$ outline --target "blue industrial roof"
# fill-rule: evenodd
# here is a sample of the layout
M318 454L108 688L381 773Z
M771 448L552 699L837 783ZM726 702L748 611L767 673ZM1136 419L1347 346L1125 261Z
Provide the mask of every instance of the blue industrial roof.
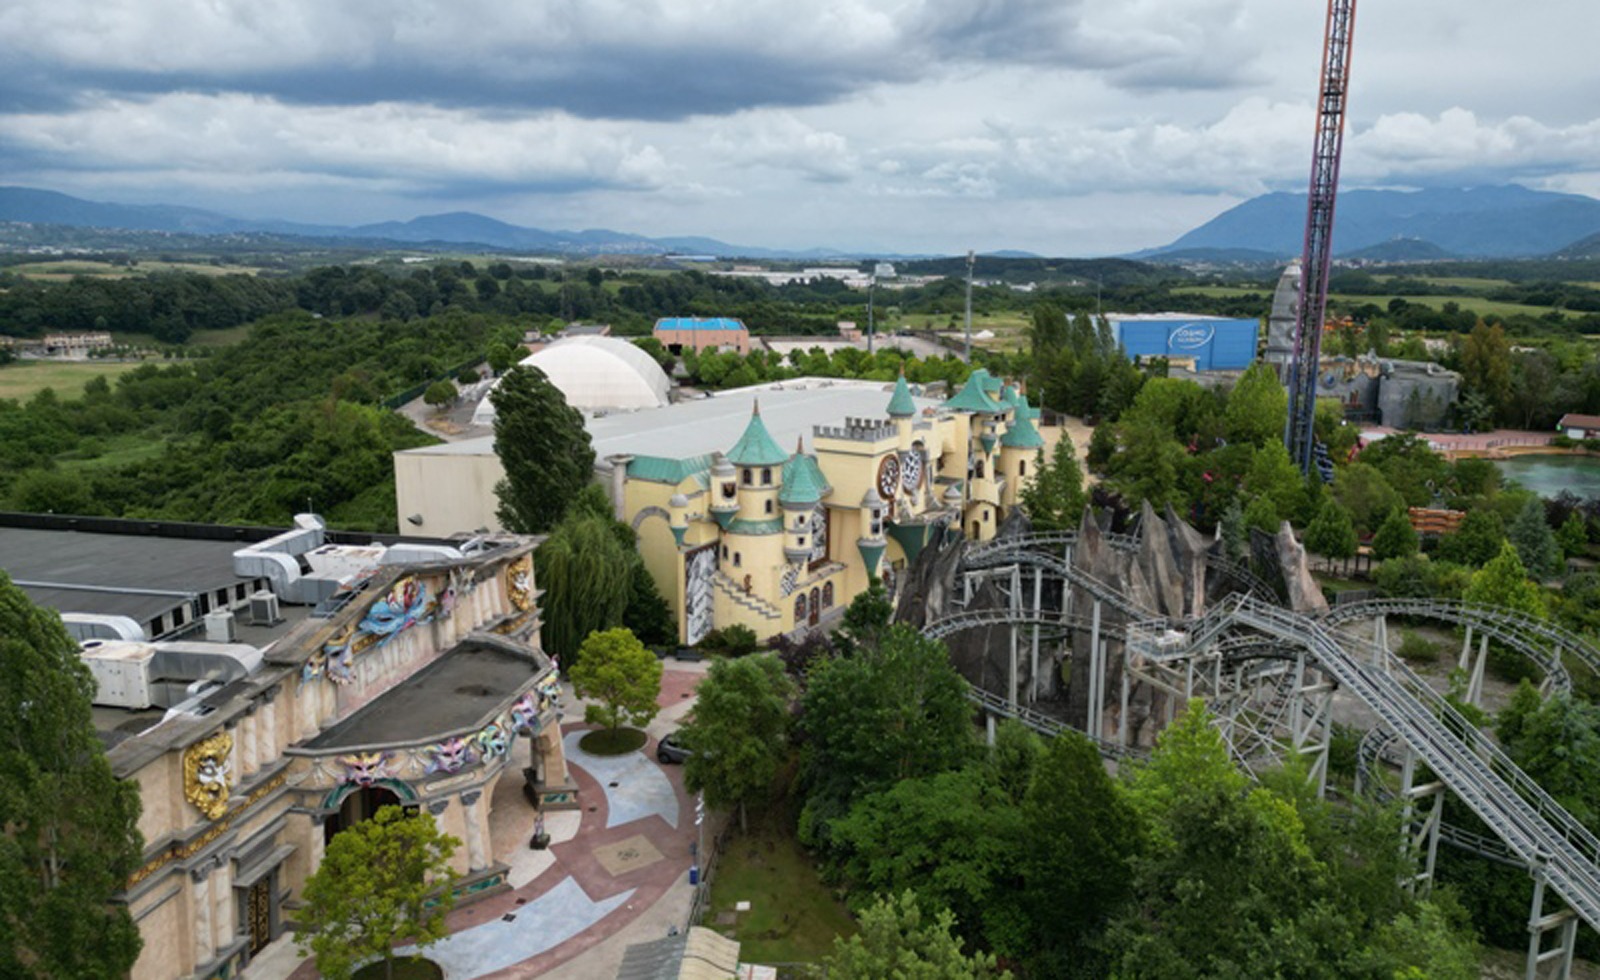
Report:
M708 331L715 330L742 331L746 329L744 324L739 319L723 317L707 318L683 317L663 317L656 321L655 328L661 330L695 330Z

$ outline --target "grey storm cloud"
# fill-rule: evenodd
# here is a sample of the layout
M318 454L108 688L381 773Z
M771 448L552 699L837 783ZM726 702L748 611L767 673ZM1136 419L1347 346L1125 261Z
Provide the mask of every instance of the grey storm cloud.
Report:
M468 1L459 3L283 1L258 7L173 0L107 4L19 0L0 19L0 49L11 67L0 111L64 108L101 94L151 95L169 92L249 92L307 105L354 104L382 100L497 109L556 109L591 118L669 120L763 106L792 107L827 103L874 83L903 83L989 62L1109 72L1114 85L1219 85L1238 72L1235 61L1186 55L1238 0L1195 0L1203 13L1191 22L1106 17L1081 0L908 0L898 3L767 4L718 0L651 5L600 0L567 0L519 6Z

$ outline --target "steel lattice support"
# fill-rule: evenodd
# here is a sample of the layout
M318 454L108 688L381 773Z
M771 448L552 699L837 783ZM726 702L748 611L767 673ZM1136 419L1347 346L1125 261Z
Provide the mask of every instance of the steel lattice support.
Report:
M1331 244L1342 141L1356 0L1329 0L1319 91L1317 122L1308 199L1301 282L1293 351L1289 369L1289 398L1286 440L1292 460L1307 474L1313 463L1315 394L1331 257Z

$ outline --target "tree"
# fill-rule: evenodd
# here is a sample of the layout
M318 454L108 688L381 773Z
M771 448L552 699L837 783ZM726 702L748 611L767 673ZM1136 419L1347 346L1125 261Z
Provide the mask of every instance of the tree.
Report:
M1373 532L1386 515L1396 510L1404 510L1407 501L1390 486L1380 470L1364 462L1357 462L1336 470L1333 495L1350 512L1353 523L1360 534Z
M1020 814L1029 841L1020 861L1020 889L1013 894L1025 929L1003 952L1030 965L1030 976L1090 975L1089 965L1103 966L1104 954L1098 941L1108 920L1120 911L1131 895L1133 869L1143 846L1144 829L1124 790L1110 778L1096 749L1087 739L1070 732L1051 741L1038 762Z
M1389 512L1379 526L1372 539L1372 547L1374 556L1383 561L1410 556L1417 553L1419 546L1418 536L1410 521L1407 511L1398 508Z
M1345 560L1355 555L1359 542L1349 513L1335 499L1329 498L1324 500L1315 517L1306 528L1304 538L1305 548L1328 559Z
M1254 497L1270 499L1280 521L1293 518L1304 491L1304 477L1290 458L1287 449L1281 441L1273 441L1257 449L1245 481L1245 490Z
M510 370L490 395L496 413L494 447L507 475L495 489L500 504L496 515L505 527L519 533L545 533L557 523L568 504L593 478L594 452L580 413L568 405L564 396L538 367L520 365Z
M860 915L860 933L847 939L836 938L833 952L823 960L826 975L834 980L1006 980L1012 975L997 968L995 957L978 952L969 957L963 954L961 941L950 933L956 922L950 910L942 910L930 917L923 912L914 893L908 890L896 898L881 897Z
M625 628L615 628L589 634L579 649L577 663L571 668L570 677L577 695L600 702L586 707L584 720L614 730L625 722L637 726L646 725L657 714L662 672L662 663Z
M770 788L786 754L789 702L795 689L776 656L770 654L714 661L699 687L692 720L682 728L682 743L694 753L685 762L685 783L692 792L704 792L707 803L718 809L738 805L741 829L745 829L747 803L761 800Z
M647 646L661 646L674 643L677 637L675 622L671 611L637 552L629 554L631 567L628 599L622 614L622 624L633 632Z
M1480 321L1462 343L1460 356L1464 385L1469 391L1482 394L1502 416L1509 410L1511 391L1511 355L1509 342L1502 327L1498 324L1490 325Z
M115 978L128 974L142 943L125 906L110 903L140 864L143 847L137 829L139 798L136 785L115 778L93 723L90 707L96 684L56 613L36 607L0 570L0 732L0 862L0 976L40 980L64 978Z
M1226 746L1203 706L1193 702L1183 716L1162 734L1150 764L1136 771L1130 784L1132 803L1151 828L1149 849L1136 865L1133 905L1119 916L1112 929L1112 948L1121 950L1120 971L1130 976L1173 977L1307 975L1290 965L1308 952L1301 943L1275 942L1287 938L1289 924L1318 896L1319 867L1309 848L1302 823L1293 807L1264 788L1252 788L1245 776L1234 768Z
M808 796L801 822L802 838L813 844L826 843L828 822L842 815L856 799L904 780L958 768L971 757L974 746L965 680L952 668L944 644L923 637L907 625L888 625L872 642L859 645L851 654L825 660L811 668L803 700L799 725L803 734L802 775Z
M1042 450L1037 454L1033 479L1024 486L1020 496L1022 505L1036 530L1043 531L1076 529L1081 518L1087 498L1083 488L1083 478L1072 440L1063 430L1047 464Z
M1573 509L1557 529L1556 536L1564 557L1577 557L1582 555L1588 550L1588 522L1582 513Z
M299 919L308 932L300 933L300 951L313 953L319 973L328 980L344 980L365 960L382 957L388 976L393 977L394 945L409 940L422 949L447 936L446 916L454 905L453 883L458 876L448 863L461 841L440 831L431 814L421 811L408 817L399 806L384 806L372 817L341 831L329 841L320 867L305 883Z
M584 638L593 632L621 625L630 600L630 590L618 586L630 579L630 564L640 560L619 541L615 520L586 511L580 503L583 495L568 514L534 553L536 580L544 592L540 605L544 650L570 664Z
M1442 559L1471 567L1481 567L1494 558L1506 542L1503 524L1498 513L1486 506L1469 510L1455 532L1441 538L1437 552Z
M1503 541L1498 555L1473 574L1462 598L1468 602L1502 606L1542 618L1545 612L1543 597L1537 584L1528 579L1525 568L1516 550L1509 541Z
M1547 522L1545 505L1538 497L1530 497L1519 511L1509 527L1507 535L1532 578L1541 581L1558 573L1562 566L1563 553L1554 533Z
M1287 393L1270 365L1259 360L1247 370L1228 394L1223 416L1226 435L1230 442L1245 442L1259 447L1269 443L1282 441L1287 415Z
M456 387L448 380L439 380L429 385L422 398L426 404L437 409L441 409L455 400L458 393Z
M486 359L491 369L497 375L503 374L507 370L516 362L516 348L513 344L497 338L488 345L486 353Z

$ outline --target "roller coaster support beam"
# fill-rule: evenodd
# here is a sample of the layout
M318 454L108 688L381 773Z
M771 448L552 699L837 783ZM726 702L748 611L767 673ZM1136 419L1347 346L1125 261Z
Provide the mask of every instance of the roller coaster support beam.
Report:
M1525 980L1566 980L1570 977L1574 957L1578 918L1570 909L1563 908L1550 913L1543 912L1547 880L1543 867L1534 867L1533 872L1535 883L1528 928L1530 935ZM1554 934L1556 944L1546 948L1546 936Z

